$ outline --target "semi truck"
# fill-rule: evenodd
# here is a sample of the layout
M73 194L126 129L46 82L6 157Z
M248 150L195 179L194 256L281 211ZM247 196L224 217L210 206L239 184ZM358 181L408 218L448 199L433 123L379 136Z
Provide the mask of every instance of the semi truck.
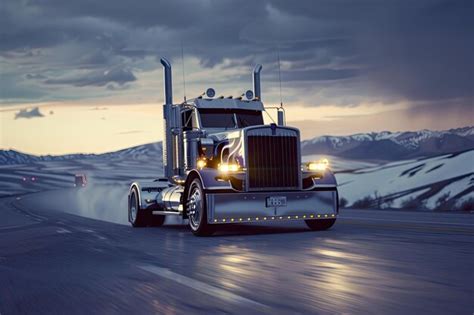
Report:
M264 116L270 110L262 103L260 76L262 65L256 65L252 74L254 88L237 97L217 97L214 89L209 88L201 96L174 104L173 99L171 63L165 58L161 58L164 75L164 103L163 107L164 135L162 147L163 157L163 177L147 181L136 181L131 184L128 195L128 217L132 227L163 226L166 216L177 216L188 220L191 231L197 236L208 236L213 234L218 226L223 229L230 224L303 220L311 230L327 230L336 222L339 210L336 178L329 168L327 160L323 160L306 163L301 163L300 131L296 128L286 126L284 106L272 107L276 112L277 120L265 125Z

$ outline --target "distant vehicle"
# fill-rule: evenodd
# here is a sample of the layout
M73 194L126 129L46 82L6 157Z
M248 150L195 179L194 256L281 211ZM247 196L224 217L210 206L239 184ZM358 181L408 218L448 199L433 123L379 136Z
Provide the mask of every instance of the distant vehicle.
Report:
M75 180L74 187L85 187L87 184L87 179L85 174L76 174L75 176Z
M33 176L31 177L22 177L22 181L26 183L33 183L37 181L38 179L37 177Z
M278 122L264 125L263 115L266 110L261 100L260 73L262 66L257 64L253 72L253 91L249 90L240 97L216 97L214 89L210 88L200 96L174 105L172 95L171 66L168 60L162 57L161 62L164 68L165 102L163 106L165 135L163 141L163 164L165 177L153 181L132 183L128 196L128 218L134 227L163 225L166 215L176 215L189 220L190 229L196 236L211 235L217 225L254 222L270 222L290 220L303 220L311 230L326 230L335 223L338 213L338 196L336 179L328 167L328 161L324 160L301 164L300 133L298 129L286 126L283 106L277 108Z

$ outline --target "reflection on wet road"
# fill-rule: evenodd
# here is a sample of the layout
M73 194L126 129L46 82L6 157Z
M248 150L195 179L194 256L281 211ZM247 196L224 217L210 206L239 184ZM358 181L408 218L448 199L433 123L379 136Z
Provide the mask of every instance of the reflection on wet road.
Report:
M150 313L237 313L400 314L471 314L473 310L473 274L474 222L471 215L378 212L346 210L333 229L323 232L312 232L306 229L304 223L292 222L284 224L250 225L234 225L210 238L197 238L183 225L170 225L160 228L133 229L127 226L89 219L65 213L56 205L67 205L70 198L64 190L25 196L18 200L8 198L0 200L2 217L9 218L0 224L0 313Z

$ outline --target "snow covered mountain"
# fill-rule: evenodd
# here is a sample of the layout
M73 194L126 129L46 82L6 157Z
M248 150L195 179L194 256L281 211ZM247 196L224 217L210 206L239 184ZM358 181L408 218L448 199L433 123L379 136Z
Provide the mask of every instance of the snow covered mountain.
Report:
M328 155L363 161L389 161L419 157L435 156L440 154L464 151L474 149L474 126L442 131L432 131L426 130L411 132L394 132L366 133L347 136L321 136L302 142L302 155ZM36 156L12 150L0 150L0 165L26 164L38 162L76 160L104 158L113 159L129 158L134 159L147 159L151 157L161 156L161 141L103 154L73 154L57 156Z
M427 157L447 153L459 152L474 149L474 126L454 129L443 131L432 131L428 130L399 132L388 132L390 131L357 134L346 136L324 136L318 137L308 140L302 142L302 152L304 155L317 154L324 154L352 159L365 160L382 160L389 161L419 157Z
M474 200L474 149L460 153L450 154L434 157L393 162L352 171L345 171L335 174L338 181L340 195L345 205L360 208L395 208L423 210L473 210Z
M157 142L124 149L117 151L100 154L73 154L53 156L51 155L37 156L24 153L14 150L0 150L0 165L28 164L40 162L55 161L81 160L94 159L111 159L109 160L120 159L147 160L151 158L161 157L161 142Z

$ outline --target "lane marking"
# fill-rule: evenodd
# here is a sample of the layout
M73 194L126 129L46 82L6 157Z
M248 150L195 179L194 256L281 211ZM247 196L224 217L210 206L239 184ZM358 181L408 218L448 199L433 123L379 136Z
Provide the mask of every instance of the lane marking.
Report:
M150 265L146 265L142 266L137 266L141 269L152 273L159 276L176 282L180 284L209 295L213 297L217 297L225 301L230 302L241 305L246 304L250 306L268 310L270 308L265 305L255 301L240 296L223 289L216 287L210 285L199 281L176 273L166 268L162 268Z
M26 227L39 224L41 222L34 222L30 223L17 225L13 225L2 227L0 227L0 231L10 230L15 229Z
M21 208L20 206L13 202L10 203L10 204L14 209L15 207L16 211L26 216L31 216L32 218L36 218L42 221L47 221L48 219L49 218L36 214L34 214L28 211Z
M57 233L62 234L66 234L73 233L69 230L64 228L60 228L56 230Z
M363 220L374 221L394 222L403 223L433 224L444 225L448 225L464 227L474 227L474 224L458 223L447 222L429 221L411 221L407 220L387 219L372 218L358 217L344 216L340 216L339 219Z

